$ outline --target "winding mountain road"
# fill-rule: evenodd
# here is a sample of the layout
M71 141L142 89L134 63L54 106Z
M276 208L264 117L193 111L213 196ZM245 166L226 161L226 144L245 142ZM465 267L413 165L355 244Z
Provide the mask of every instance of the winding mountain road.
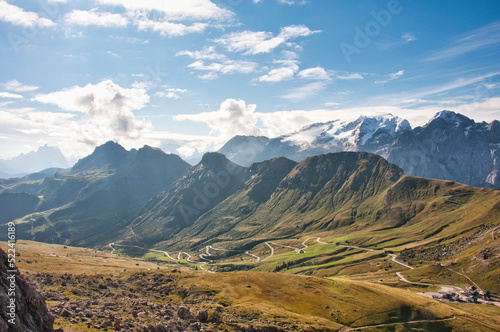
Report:
M451 317L439 319L410 321L395 323L390 323L374 325L370 325L366 326L351 328L346 327L341 329L340 331L343 332L352 331L356 331L368 329L373 329L383 327L392 327L400 325L412 324L431 323L435 323L453 320L457 318L454 316Z
M463 290L459 287L451 285L446 285L427 283L416 282L412 282L407 279L403 276L401 271L395 273L400 280L406 283L414 285L427 286L437 286L441 287L440 292L447 292L451 291L454 292L461 291ZM391 257L393 262L403 266L409 269L414 269L414 267L408 264L397 259L397 255L388 253L387 255ZM338 246L352 248L367 251L375 251L375 249L365 248L354 246L342 245ZM379 251L384 251L382 250L376 250Z

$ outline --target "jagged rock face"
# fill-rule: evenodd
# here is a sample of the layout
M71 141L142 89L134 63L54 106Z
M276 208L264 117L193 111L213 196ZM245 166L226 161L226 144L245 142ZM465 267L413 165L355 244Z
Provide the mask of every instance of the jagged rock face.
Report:
M489 187L500 188L500 179L498 175L500 168L500 127L497 120L491 123L477 123L463 115L448 111L444 111L439 113L424 126L415 128L412 132L408 132L397 140L388 154L387 159L403 168L406 173L423 177L451 180L479 187L485 186Z
M43 299L17 270L15 284L15 301L16 306L15 315L15 324L9 323L10 318L9 314L11 310L7 307L10 303L10 297L11 279L7 279L11 274L6 272L9 270L8 265L8 255L0 248L0 331L17 332L36 331L49 332L53 331L53 326L54 318L50 315Z

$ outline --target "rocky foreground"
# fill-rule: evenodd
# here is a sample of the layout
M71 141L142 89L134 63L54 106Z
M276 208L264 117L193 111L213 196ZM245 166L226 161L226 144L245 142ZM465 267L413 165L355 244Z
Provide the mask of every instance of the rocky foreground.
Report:
M232 310L226 310L221 304L216 304L213 298L216 294L212 291L199 288L195 284L187 287L178 284L182 271L174 269L166 273L152 273L138 272L120 276L106 275L82 275L39 273L30 276L46 299L51 314L56 317L55 327L62 326L73 328L76 332L85 329L108 331L142 331L146 332L187 331L285 331L301 330L293 326L279 326L260 319L257 315L250 317Z
M28 282L24 276L20 274L17 268L9 266L9 259L7 254L0 248L0 331L16 332L33 331L40 331L49 332L53 331L53 325L54 319L49 313L43 298Z

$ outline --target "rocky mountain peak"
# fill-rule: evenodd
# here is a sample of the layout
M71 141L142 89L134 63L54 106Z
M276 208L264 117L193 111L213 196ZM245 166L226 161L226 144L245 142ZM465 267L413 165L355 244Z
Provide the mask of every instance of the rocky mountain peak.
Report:
M439 112L432 118L429 121L426 125L427 126L438 121L443 122L449 125L453 125L457 127L461 126L462 125L470 125L474 123L474 121L467 117L459 113L456 113L452 111L444 110Z
M230 162L226 157L226 156L220 153L214 152L209 152L204 154L200 163L201 164L210 168L219 168Z
M79 160L72 169L72 173L91 170L113 165L121 164L127 161L125 160L130 160L137 151L136 150L128 151L119 144L113 141L109 141L104 144L95 148L94 152L90 155L84 158Z

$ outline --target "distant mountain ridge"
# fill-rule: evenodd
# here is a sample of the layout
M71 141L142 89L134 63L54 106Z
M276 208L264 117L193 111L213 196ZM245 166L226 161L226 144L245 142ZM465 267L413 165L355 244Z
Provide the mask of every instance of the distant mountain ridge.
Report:
M38 151L32 151L26 154L22 154L9 160L0 160L0 178L5 178L18 177L33 173L39 172L46 169L53 168L61 168L63 169L71 167L71 163L69 161L61 152L59 148L45 145L38 148Z
M436 114L426 125L412 129L408 121L388 114L371 117L362 116L351 122L338 120L310 125L296 132L271 139L263 136L235 136L218 151L237 163L247 166L253 163L282 156L296 161L300 161L310 156L332 152L351 151L362 151L376 153L402 168L408 174L424 177L451 180L474 186L500 188L500 123L496 120L490 123L477 123L463 115L448 111L443 111Z

